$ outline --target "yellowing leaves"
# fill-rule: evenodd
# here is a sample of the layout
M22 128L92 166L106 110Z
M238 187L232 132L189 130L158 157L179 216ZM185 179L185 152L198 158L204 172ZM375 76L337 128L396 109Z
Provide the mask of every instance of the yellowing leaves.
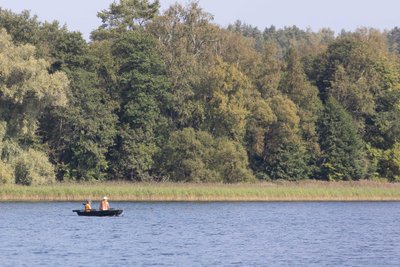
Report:
M288 98L284 96L280 95L278 95L268 99L268 103L271 107L275 114L279 123L286 124L291 128L297 128L299 124L300 120L300 118L298 114L298 109L295 103Z
M219 135L228 135L233 137L234 139L239 140L243 137L246 123L246 117L251 113L246 107L246 98L245 100L246 91L252 90L251 84L247 77L241 73L238 69L233 66L223 62L219 59L217 59L216 63L210 71L209 76L210 78L208 88L209 93L208 110L210 119L212 119L214 124L212 125L213 131Z
M15 104L23 104L34 99L38 100L43 107L47 105L64 106L67 104L67 97L66 93L68 88L69 83L65 74L58 72L53 74L49 74L47 69L49 65L46 61L35 59L35 49L32 45L14 46L6 32L4 30L0 32L0 91L4 98Z
M0 120L7 122L7 133L12 136L26 137L29 135L33 137L38 125L37 119L46 106L67 106L67 92L69 85L68 77L63 73L57 72L51 75L48 71L49 64L44 60L36 59L35 54L35 48L31 45L24 45L18 46L13 44L9 35L4 30L0 30Z

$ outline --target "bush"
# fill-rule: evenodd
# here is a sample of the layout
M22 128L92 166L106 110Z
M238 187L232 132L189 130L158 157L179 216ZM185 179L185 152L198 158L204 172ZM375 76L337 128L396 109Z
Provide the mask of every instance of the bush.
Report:
M270 176L266 173L262 172L259 172L255 174L256 179L262 181L271 181L271 180Z
M15 182L14 177L12 166L0 160L0 184L14 183Z
M186 128L186 129L172 133L171 137L163 149L160 159L160 174L170 178L171 181L190 182L220 182L231 183L255 181L255 178L248 166L248 157L245 149L240 143L224 138L215 138L207 132L201 131L196 131L192 128Z
M0 160L7 163L12 163L23 151L19 145L17 143L10 140L3 140L0 144L1 145L0 150Z
M49 184L55 182L55 174L54 169L52 165L48 160L47 156L41 152L30 149L22 154L15 160L15 181L17 184L28 185L38 185Z
M240 143L236 142L226 139L219 139L218 144L214 152L214 162L216 162L216 168L222 176L224 183L251 182L255 181L255 177L251 171L248 167L248 157L245 149Z
M400 143L395 143L393 147L393 148L385 150L378 151L378 152L374 154L378 156L379 162L378 167L379 165L379 172L386 178L393 182L400 182Z

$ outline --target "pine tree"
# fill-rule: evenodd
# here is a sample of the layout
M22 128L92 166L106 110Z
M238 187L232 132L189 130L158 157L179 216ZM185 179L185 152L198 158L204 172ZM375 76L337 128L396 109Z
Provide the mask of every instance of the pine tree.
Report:
M321 117L319 128L320 144L322 152L321 169L321 177L328 180L357 180L366 177L367 162L365 156L364 144L361 138L358 134L352 118L340 104L334 98L328 98L323 115Z
M316 123L318 119L318 115L323 106L318 95L318 89L308 81L299 57L295 49L289 49L285 59L286 65L283 76L279 86L280 91L285 94L296 104L299 110L300 124L300 134L306 145L307 150L310 155L313 155L312 160L313 162L319 154L318 135L316 129Z

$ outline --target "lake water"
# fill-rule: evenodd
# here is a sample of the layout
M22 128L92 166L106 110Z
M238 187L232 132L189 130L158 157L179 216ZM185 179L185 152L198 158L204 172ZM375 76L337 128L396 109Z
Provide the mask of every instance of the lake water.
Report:
M81 203L66 202L64 203L0 203L0 266L179 266L400 266L400 202L370 202L351 203L343 202L305 203L144 203L111 202L112 207L125 209L122 217L79 217L71 210L83 207Z

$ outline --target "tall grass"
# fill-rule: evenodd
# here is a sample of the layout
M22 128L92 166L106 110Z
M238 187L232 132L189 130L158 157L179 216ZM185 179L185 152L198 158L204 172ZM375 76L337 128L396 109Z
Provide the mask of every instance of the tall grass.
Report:
M305 181L301 182L287 182L240 184L192 184L170 183L134 183L120 182L92 183L61 183L45 186L34 186L0 185L0 201L81 201L87 199L97 200L106 195L113 201L400 201L400 184L367 181L359 182L326 182Z

